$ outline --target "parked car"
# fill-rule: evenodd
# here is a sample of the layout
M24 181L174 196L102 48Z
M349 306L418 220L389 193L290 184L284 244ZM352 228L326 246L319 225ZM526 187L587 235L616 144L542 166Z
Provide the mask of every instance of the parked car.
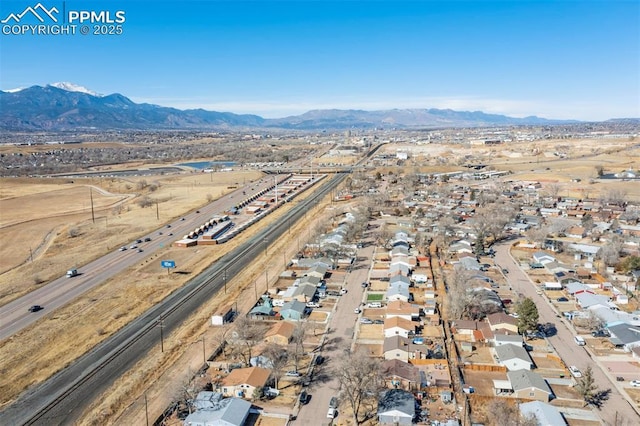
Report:
M362 288L367 288L369 285L369 283L367 282L363 282L361 285Z
M342 288L340 291L341 294L345 294L349 291L345 288Z
M361 313L361 309L359 308L355 308L354 311L355 314L359 314Z
M45 309L40 305L32 305L28 310L33 313L33 312L37 312L43 309Z
M630 381L630 386L633 387L640 387L640 380L634 380Z
M379 324L384 324L384 320L380 319L377 319L372 322L375 324L381 325Z
M300 403L302 404L306 404L309 402L310 396L307 392L303 390L300 395L299 398Z
M320 365L324 363L325 359L322 355L317 355L315 359L315 363L316 365Z
M371 319L364 317L363 316L360 320L360 323L365 324L373 324L373 321Z
M290 377L299 377L302 375L299 372L295 371L287 371L285 374L285 376Z
M578 378L582 377L582 375L579 369L575 366L569 366L569 370L572 375L576 378Z
M592 331L592 333L591 333L593 337L610 337L610 333L607 330L601 329L600 330Z
M504 274L508 274L509 272L510 271L506 268L502 268L502 273Z
M328 410L327 414L327 418L332 419L334 419L336 416L337 418L337 411L335 408L331 408L331 406Z
M559 297L558 299L557 297L557 302L567 302L569 301L568 298L564 297Z
M319 308L322 306L316 302L307 302L306 305L306 307L311 308Z
M338 406L338 402L337 397L333 396L330 400L329 405L330 408L336 408L336 410Z

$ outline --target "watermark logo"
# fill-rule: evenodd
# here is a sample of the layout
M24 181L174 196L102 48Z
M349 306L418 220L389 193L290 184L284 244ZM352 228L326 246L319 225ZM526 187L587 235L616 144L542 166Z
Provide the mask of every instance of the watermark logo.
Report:
M65 0L62 3L48 7L40 3L26 6L21 12L13 11L0 21L2 35L7 36L38 35L119 35L123 34L126 17L126 12L122 10L67 10Z
M40 3L37 3L34 7L28 6L20 14L11 13L4 19L0 22L3 24L7 24L12 21L15 23L20 23L22 19L25 15L29 14L33 15L36 19L44 24L45 20L42 15L46 16L52 21L57 24L58 20L56 16L60 11L55 7L48 9Z

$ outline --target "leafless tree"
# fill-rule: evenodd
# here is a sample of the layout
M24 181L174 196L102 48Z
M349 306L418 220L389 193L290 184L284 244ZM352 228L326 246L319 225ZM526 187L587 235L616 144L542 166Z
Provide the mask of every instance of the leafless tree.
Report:
M617 235L613 235L609 243L602 246L599 251L597 256L603 261L606 266L613 266L617 264L620 260L620 255L622 248L623 244L623 240Z
M619 206L623 206L627 200L627 194L625 190L616 188L610 188L602 193L600 199L603 204L610 204Z
M352 410L354 423L358 425L367 418L367 415L361 417L362 406L366 404L368 399L375 398L379 389L383 386L383 381L381 375L381 361L377 358L371 357L366 350L362 349L353 353L349 352L343 355L338 361L335 373L341 386L341 391Z
M538 227L533 227L526 231L525 235L526 235L528 239L539 247L543 246L544 242L549 234L549 227L545 225Z
M287 348L280 345L273 343L269 343L265 348L262 354L264 357L268 358L271 363L272 376L275 382L275 388L278 389L279 381L285 371L286 366L288 362L289 354Z
M235 328L232 333L232 337L229 341L229 345L233 356L241 358L246 367L250 365L250 360L252 357L252 350L256 343L262 340L263 337L266 330L266 325L259 321L252 320L244 316L240 316L235 322Z
M490 425L501 426L505 425L512 426L538 426L538 421L536 416L522 416L518 408L517 403L503 398L495 398L488 406L487 412L491 414L487 417Z

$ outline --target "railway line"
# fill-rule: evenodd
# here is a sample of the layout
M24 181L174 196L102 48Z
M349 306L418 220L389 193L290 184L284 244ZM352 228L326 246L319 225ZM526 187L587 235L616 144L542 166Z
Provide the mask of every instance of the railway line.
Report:
M227 281L243 269L245 263L260 256L265 248L265 242L274 241L287 231L291 223L297 221L345 178L346 174L336 174L315 191L309 198L302 200L284 216L280 222L260 232L256 236L225 256L171 295L92 350L42 384L21 395L17 401L0 412L0 424L52 425L57 424L69 424L79 419L85 407L113 384L116 379L129 370L150 350L162 345L162 335L171 333L193 312L218 292L224 290Z

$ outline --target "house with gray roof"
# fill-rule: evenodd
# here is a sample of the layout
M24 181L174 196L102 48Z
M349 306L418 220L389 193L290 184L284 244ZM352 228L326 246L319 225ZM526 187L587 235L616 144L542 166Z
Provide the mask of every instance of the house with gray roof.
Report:
M378 423L382 425L412 425L416 414L416 402L412 393L399 389L390 389L381 393L378 400Z
M533 366L532 360L527 351L521 346L507 344L505 345L497 346L495 349L496 356L500 365L505 366L510 371L515 371L523 369L527 370L531 370Z
M481 266L477 259L476 259L472 257L463 257L463 258L459 260L458 264L463 268L466 270L470 270L479 271L481 270Z
M555 262L556 260L554 257L542 251L540 251L533 254L533 260L537 263L541 263L539 264L545 265L552 262Z
M495 347L506 345L514 345L519 347L523 347L523 336L518 334L495 334L493 339Z
M300 321L304 316L306 305L298 300L293 300L286 303L281 307L280 312L281 318L296 321Z
M390 284L385 295L387 301L394 301L399 300L405 302L409 302L410 296L409 285L405 283L401 282L397 282Z
M404 285L410 286L411 285L411 281L408 277L400 275L394 275L389 279L389 283L391 284L395 284L400 283Z
M223 394L216 392L202 391L195 397L194 404L196 411L188 415L185 419L183 424L186 426L241 426L245 424L252 404L242 399L236 398L223 398Z
M519 404L520 413L524 417L535 417L538 426L563 426L567 424L564 418L557 407L542 401L533 401Z
M538 374L532 371L524 369L514 371L508 371L507 376L514 394L514 397L518 398L548 402L553 395L553 393L544 379Z
M607 329L611 336L609 339L612 344L619 347L623 347L628 353L635 347L640 346L640 327L624 323L617 324L607 327Z
M328 269L327 267L321 264L316 264L303 273L303 276L316 277L321 280L322 279L326 276Z
M312 301L316 294L317 290L317 286L309 283L304 284L300 285L293 290L292 298L301 302L308 302Z
M609 306L610 298L606 296L592 293L588 292L582 292L575 294L576 302L582 309L586 309L593 306L598 305Z

